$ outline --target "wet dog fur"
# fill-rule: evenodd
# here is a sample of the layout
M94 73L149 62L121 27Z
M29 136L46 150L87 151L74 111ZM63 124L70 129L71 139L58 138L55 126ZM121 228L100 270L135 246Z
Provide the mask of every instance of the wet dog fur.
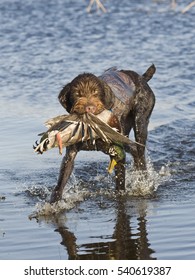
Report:
M147 83L153 76L156 70L155 66L152 64L142 76L133 71L129 70L116 70L116 72L110 72L115 85L118 82L114 79L122 80L122 82L127 84L132 94L127 93L125 102L121 102L122 96L116 95L115 91L103 75L98 77L93 74L89 73L80 74L64 87L61 91L58 98L61 104L66 110L69 113L83 114L89 112L96 115L100 113L105 109L111 110L113 112L113 116L119 120L121 128L123 134L128 136L132 128L137 142L143 145L136 145L134 150L125 147L126 152L130 152L133 155L135 170L146 170L145 150L145 146L147 138L147 130L150 116L152 112L155 102L155 97L153 92ZM52 203L61 199L62 197L63 190L73 170L75 157L80 150L99 150L109 155L109 145L104 142L100 139L97 139L95 146L88 142L78 143L78 144L67 147L65 155L62 162L57 185L53 191L50 202ZM125 159L115 165L116 190L125 190ZM114 76L117 74L118 78Z

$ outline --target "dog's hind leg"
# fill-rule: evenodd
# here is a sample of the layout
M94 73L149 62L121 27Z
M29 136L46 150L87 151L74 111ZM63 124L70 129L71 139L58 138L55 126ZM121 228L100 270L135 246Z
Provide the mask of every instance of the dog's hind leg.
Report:
M66 148L66 154L63 159L61 165L57 186L54 189L51 196L50 203L53 203L60 200L62 197L63 191L66 184L71 174L74 167L74 160L78 152L76 145L73 145Z
M135 109L135 111L134 126L133 126L135 137L136 142L140 143L141 145L137 144L137 154L134 158L134 165L137 170L146 170L145 149L145 147L147 139L148 129L149 119L153 109L155 102L155 98L153 93L148 86L148 85L143 82L140 91L137 95L136 100L137 105Z
M134 166L136 170L146 170L145 150L145 148L147 137L147 129L148 125L143 119L139 120L137 119L135 123L135 128L134 130L135 134L135 138L138 143L143 144L141 145L137 144L137 152L138 153L134 154Z

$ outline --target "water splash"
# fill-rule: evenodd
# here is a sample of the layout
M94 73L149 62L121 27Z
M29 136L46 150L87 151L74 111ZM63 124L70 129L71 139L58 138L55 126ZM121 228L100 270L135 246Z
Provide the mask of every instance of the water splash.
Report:
M56 203L51 204L48 202L37 203L36 206L36 212L32 215L34 216L31 215L31 219L33 216L35 217L45 216L49 216L57 214L65 210L69 210L75 207L77 203L84 201L88 193L82 192L76 188L75 189L73 192L67 191L64 192L63 197L60 201L54 202Z
M169 180L171 174L170 171L169 164L162 166L159 172L155 170L153 165L149 157L147 159L147 171L135 171L132 166L127 167L126 172L126 192L128 195L135 196L151 196L157 191L158 187L164 183L165 181Z
M103 178L101 174L97 174L95 177L91 178L89 176L87 185L81 181L73 174L72 175L63 193L63 196L61 200L52 204L46 201L48 201L51 195L51 189L45 187L40 190L40 187L34 187L28 190L32 195L38 195L39 201L36 205L36 211L29 218L35 218L43 216L50 216L58 214L65 210L69 210L75 207L78 203L82 202L86 199L93 198L100 196L111 198L114 198L118 195L139 196L146 197L151 196L157 191L158 187L170 178L170 171L169 164L165 165L161 167L160 171L156 171L149 157L148 156L147 163L147 171L135 171L132 165L127 165L126 172L126 188L125 192L115 193L114 183L115 185L114 178L110 176L104 177L103 184L98 185L99 178Z
M75 207L77 203L84 201L90 194L89 190L85 188L83 188L81 182L77 179L76 178L74 174L73 173L63 193L63 196L61 200L51 204L48 201L51 195L52 191L52 189L49 190L48 188L44 189L45 190L45 194L47 198L47 201L44 199L40 201L35 205L36 209L29 217L30 219L35 218L37 218L43 216L51 216L59 213L65 210L69 210ZM33 188L33 192L36 196L37 190L35 193L36 188Z

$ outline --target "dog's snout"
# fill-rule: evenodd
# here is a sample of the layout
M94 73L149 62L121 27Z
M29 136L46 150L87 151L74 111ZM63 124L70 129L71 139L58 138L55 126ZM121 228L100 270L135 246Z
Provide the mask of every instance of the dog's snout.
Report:
M96 110L96 106L94 105L88 105L85 107L85 111L88 113L93 113L94 114Z

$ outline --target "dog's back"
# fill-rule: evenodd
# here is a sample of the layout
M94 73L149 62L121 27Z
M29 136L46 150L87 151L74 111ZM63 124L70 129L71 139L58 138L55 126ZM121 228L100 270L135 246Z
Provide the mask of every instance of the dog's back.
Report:
M115 68L111 68L107 70L99 77L99 78L105 82L109 85L116 98L118 98L121 102L125 104L133 94L133 93L135 90L135 86L129 76L119 70L118 70Z
M137 92L138 87L137 87L140 83L140 79L142 79L144 83L147 83L153 76L156 70L155 66L152 64L146 71L142 76L141 76L135 72L130 70L119 70L115 67L110 68L103 73L99 78L109 86L111 90L114 95L115 101L112 108L111 109L115 115L117 115L120 119L127 109L128 113L134 105L134 98Z

